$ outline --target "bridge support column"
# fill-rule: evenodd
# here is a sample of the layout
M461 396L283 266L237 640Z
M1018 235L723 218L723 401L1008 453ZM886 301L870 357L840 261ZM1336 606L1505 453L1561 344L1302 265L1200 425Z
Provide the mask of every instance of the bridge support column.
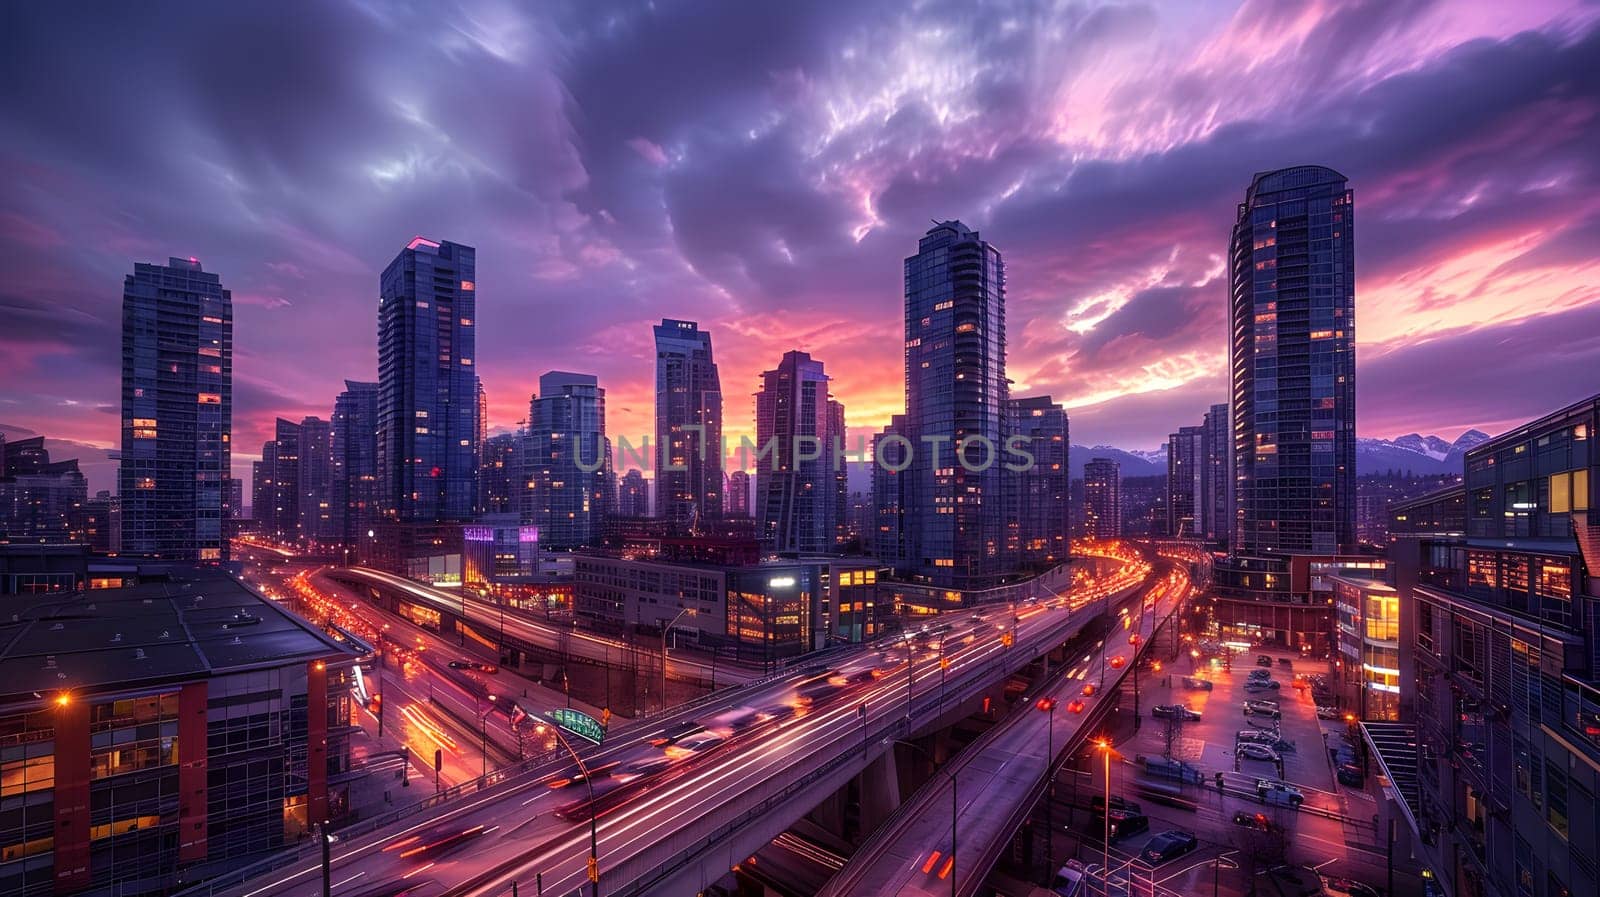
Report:
M876 830L899 806L902 798L899 785L899 776L895 749L884 751L858 778L860 801L860 814L861 830L866 833Z
M817 825L829 833L842 839L848 839L848 834L845 828L847 795L848 785L831 793L809 813L809 818Z

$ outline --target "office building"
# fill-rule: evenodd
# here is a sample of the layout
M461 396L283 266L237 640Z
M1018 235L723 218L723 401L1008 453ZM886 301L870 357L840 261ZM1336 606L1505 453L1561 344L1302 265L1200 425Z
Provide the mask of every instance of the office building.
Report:
M906 518L908 503L907 492L913 480L909 470L912 449L905 437L906 424L904 415L892 415L889 425L875 436L873 446L872 487L873 526L869 535L871 554L880 561L897 569L904 569L912 563L914 551L908 543L908 529Z
M1172 538L1187 539L1200 539L1200 520L1203 514L1207 468L1205 451L1206 431L1204 426L1185 426L1169 436L1167 451L1168 462L1166 512L1166 535Z
M486 440L480 468L480 504L485 515L522 514L522 498L526 490L523 458L525 433L495 435Z
M274 441L270 440L262 444L261 452L262 460L251 463L252 479L252 492L251 515L256 533L265 535L270 531L274 504L274 494L273 473L275 469L275 456L276 446Z
M365 541L370 541L378 520L379 469L377 464L379 387L377 383L345 380L346 389L336 397L331 424L331 455L335 528L343 545L356 553L355 557L364 558L360 550Z
M384 520L404 525L469 521L476 513L480 423L480 391L475 369L475 250L468 246L416 237L386 268L380 279L379 324L378 459L381 510Z
M1205 471L1202 478L1203 495L1198 532L1207 542L1224 547L1230 535L1233 523L1232 488L1233 490L1231 420L1226 403L1212 405L1203 419Z
M1113 459L1095 458L1085 464L1084 495L1085 535L1089 538L1099 540L1120 539L1123 527L1120 464Z
M717 366L713 357L710 334L693 322L667 319L654 328L656 354L655 455L655 512L683 531L698 529L701 521L720 519L723 514L722 394Z
M61 543L89 541L87 514L87 480L80 471L76 459L52 462L41 436L6 443L0 438L0 543Z
M1414 739L1415 800L1403 807L1430 875L1447 897L1593 894L1600 890L1600 825L1600 615L1600 396L1594 396L1509 431L1465 452L1463 485L1394 504L1389 530L1402 615L1402 702L1414 701Z
M1002 459L1007 402L1004 263L998 250L958 220L937 223L919 241L918 252L904 260L905 312L905 435L914 447L902 515L907 529L904 545L912 553L907 571L937 584L958 588L983 588L994 584L1014 567L1004 550L1004 470Z
M331 431L329 422L316 417L305 417L299 425L299 448L297 478L297 511L301 541L311 547L331 545L340 541L341 534L334 528L333 500Z
M622 517L638 518L650 516L648 486L642 473L636 469L629 469L619 482L618 497L618 515Z
M605 391L594 376L553 370L540 376L538 395L531 400L529 419L529 452L526 460L532 523L537 527L539 544L548 548L572 548L599 543L602 520L610 513L613 494L610 444L605 431ZM720 494L720 471L716 491Z
M233 317L230 292L222 288L218 275L204 271L197 259L171 258L166 266L139 263L124 282L122 343L121 456L118 478L123 553L177 560L219 561L227 559L228 547L223 531L223 479L230 475L231 443Z
M843 532L846 486L843 470L834 470L833 442L843 443L843 407L829 396L827 376L823 364L801 351L786 352L777 368L762 373L762 387L755 397L757 445L771 451L758 460L756 470L756 511L759 538L770 551L815 554L834 552Z
M751 506L750 492L751 488L751 477L746 471L738 470L728 473L725 493L725 516L730 517L749 517Z
M1006 472L1011 487L1007 510L1007 549L1021 564L1036 569L1052 566L1065 560L1069 553L1070 444L1068 418L1065 409L1046 396L1011 399L1008 411L1008 437L1024 437L1026 450L1034 459L1023 470Z
M1296 554L1335 555L1355 548L1355 302L1353 194L1343 175L1321 166L1302 166L1257 174L1239 207L1230 243L1231 331L1230 355L1237 517L1232 549L1246 558Z
M264 447L262 456L272 458L271 476L273 487L264 536L286 544L298 543L300 536L299 491L299 460L300 428L298 424L282 418L276 418L274 428L275 437L269 450Z
M1400 717L1400 609L1398 593L1392 585L1369 577L1338 575L1332 577L1335 610L1336 636L1335 685L1338 689L1341 710L1365 721L1398 721Z
M307 839L312 823L343 817L351 772L349 658L337 643L217 569L165 565L159 570L93 574L81 553L65 577L90 590L8 596L17 615L0 636L0 763L4 770L4 812L0 814L0 893L22 897L62 894L153 895L170 893ZM55 567L73 558L24 558L19 563ZM0 571L17 564L0 549Z

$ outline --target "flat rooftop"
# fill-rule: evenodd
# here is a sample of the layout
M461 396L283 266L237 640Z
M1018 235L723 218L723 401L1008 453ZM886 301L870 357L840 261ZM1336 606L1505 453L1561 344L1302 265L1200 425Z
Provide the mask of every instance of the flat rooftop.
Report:
M0 706L66 691L94 692L208 678L219 674L345 656L345 649L305 621L255 593L224 570L210 567L177 567L170 580L147 582L129 588L96 590L65 595L13 595L0 602Z

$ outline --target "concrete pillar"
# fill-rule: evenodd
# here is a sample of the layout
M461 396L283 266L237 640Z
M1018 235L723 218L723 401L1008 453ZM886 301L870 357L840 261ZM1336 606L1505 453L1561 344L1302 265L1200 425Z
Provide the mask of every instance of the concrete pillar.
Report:
M871 763L858 778L860 801L860 819L862 832L875 831L901 804L898 767L894 749L886 751Z
M842 840L847 839L848 835L845 829L845 805L849 783L830 794L808 814L808 818L821 828Z

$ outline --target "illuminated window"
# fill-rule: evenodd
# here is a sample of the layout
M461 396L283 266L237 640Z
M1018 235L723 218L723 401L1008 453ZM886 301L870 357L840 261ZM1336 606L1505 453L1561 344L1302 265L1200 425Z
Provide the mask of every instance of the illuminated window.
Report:
M463 280L461 283L461 290L464 291L471 292L475 291L475 281Z
M1318 330L1316 331L1311 331L1309 335L1310 339L1324 339L1334 337L1334 331L1330 330Z
M1567 513L1572 510L1571 493L1571 486L1572 474L1563 472L1550 477L1550 502L1549 509L1550 513Z
M197 397L198 404L221 404L221 396L217 393L199 393Z
M462 317L460 321L461 326L473 326L473 319Z
M224 323L221 317L209 316L203 316L202 320L207 323L218 324Z
M152 490L156 488L156 484L153 477L138 477L135 481L135 488L142 490Z
M955 328L955 332L960 333L969 333L974 332L978 329L976 323L968 322L959 325Z
M469 358L462 358L460 363L464 366L473 366L473 359Z
M221 366L216 364L203 364L199 366L200 371L204 373L221 374L222 370Z
M202 347L197 350L199 355L210 357L221 357L221 351L219 348L211 347Z
M416 307L420 309L426 309L430 308L430 304L428 302L420 300L416 302Z

